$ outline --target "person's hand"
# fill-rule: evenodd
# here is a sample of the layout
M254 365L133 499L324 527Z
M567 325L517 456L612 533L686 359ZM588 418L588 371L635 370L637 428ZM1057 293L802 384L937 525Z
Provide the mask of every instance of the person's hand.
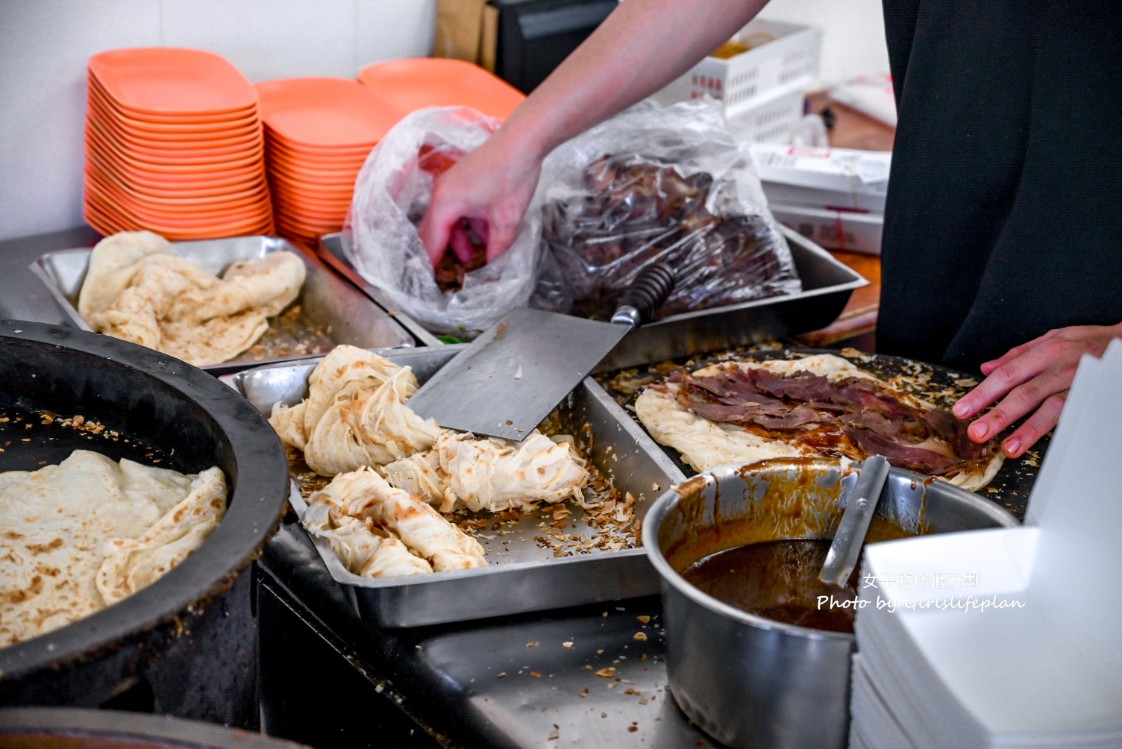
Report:
M453 167L436 179L430 204L418 227L420 237L435 267L449 248L465 263L471 256L470 244L467 240L467 232L471 230L486 246L486 261L491 262L508 249L514 241L536 186L541 164L533 160L520 159L516 154L504 154L489 141L462 159Z
M975 442L984 442L1023 417L1028 417L1002 443L1002 451L1010 458L1019 457L1057 424L1080 359L1085 354L1101 356L1112 339L1122 336L1122 323L1112 326L1075 326L1053 330L1038 338L1016 347L997 359L982 364L981 369L986 378L953 406L953 413L960 419L970 419L995 402L994 408L975 419L968 428L968 435Z

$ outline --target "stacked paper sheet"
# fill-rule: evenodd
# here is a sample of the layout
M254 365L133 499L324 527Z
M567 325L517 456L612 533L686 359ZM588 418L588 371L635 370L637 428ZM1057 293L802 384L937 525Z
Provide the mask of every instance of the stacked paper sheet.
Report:
M886 748L971 747L1122 747L1122 650L1116 629L1122 612L1117 573L1122 566L1122 497L1115 471L1122 459L1122 341L1114 341L1101 360L1085 356L1030 499L1024 527L929 536L871 546L866 550L855 630L859 654L854 661L850 747Z

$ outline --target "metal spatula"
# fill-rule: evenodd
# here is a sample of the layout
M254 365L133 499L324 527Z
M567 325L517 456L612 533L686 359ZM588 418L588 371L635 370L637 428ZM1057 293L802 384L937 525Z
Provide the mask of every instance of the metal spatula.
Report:
M890 465L884 456L876 455L867 458L862 462L857 480L850 491L843 514L819 576L822 582L841 587L845 586L858 560L864 540L876 509L881 492L889 473Z
M527 308L514 309L495 325L484 332L429 379L408 401L409 408L423 417L435 419L442 427L519 441L529 434L596 366L628 332L649 320L673 288L674 276L668 266L656 263L645 268L623 295L609 323Z

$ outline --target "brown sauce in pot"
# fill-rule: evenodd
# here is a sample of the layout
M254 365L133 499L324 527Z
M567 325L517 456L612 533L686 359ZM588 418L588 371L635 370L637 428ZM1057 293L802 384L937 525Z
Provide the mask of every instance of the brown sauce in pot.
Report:
M776 621L819 630L852 633L858 590L860 562L844 588L826 584L817 579L831 543L831 539L792 539L764 541L737 546L710 554L681 570L686 581L703 592L737 609ZM877 517L873 522L880 527L870 530L870 537L880 540L907 537L913 535Z

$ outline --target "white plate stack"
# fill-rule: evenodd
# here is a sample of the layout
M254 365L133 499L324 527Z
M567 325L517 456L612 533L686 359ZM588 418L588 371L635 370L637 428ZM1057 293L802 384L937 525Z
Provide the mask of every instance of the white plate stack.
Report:
M1122 495L1115 471L1122 462L1122 341L1114 341L1102 359L1084 357L1029 502L1025 527L936 535L870 546L865 553L860 593L864 606L857 611L850 737L850 749L1005 748L1122 747L1122 648L1117 631L1122 609L1117 570L1122 569Z

